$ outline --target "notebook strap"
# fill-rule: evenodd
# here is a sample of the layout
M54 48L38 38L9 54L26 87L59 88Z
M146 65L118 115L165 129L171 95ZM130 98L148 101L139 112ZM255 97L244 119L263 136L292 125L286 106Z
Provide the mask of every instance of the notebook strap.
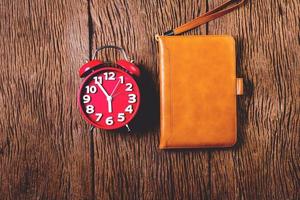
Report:
M210 11L209 11L187 23L180 26L174 29L168 31L163 34L166 35L177 35L183 33L192 29L208 22L215 19L220 17L234 10L240 6L246 1L244 0L229 0L224 3Z

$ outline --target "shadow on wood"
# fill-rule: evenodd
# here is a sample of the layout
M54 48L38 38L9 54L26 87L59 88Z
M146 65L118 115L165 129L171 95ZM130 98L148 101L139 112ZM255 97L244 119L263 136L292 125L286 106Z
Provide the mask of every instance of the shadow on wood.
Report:
M157 89L156 84L151 76L151 72L146 70L148 69L140 64L139 67L141 71L141 75L138 81L139 89L140 87L141 97L141 102L139 110L137 115L131 124L132 129L140 134L142 134L156 130L159 128L159 110L160 112L159 103L159 92Z

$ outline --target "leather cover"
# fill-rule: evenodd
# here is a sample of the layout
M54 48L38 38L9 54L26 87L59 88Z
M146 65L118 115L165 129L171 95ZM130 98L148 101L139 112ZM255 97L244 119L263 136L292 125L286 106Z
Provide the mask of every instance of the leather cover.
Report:
M236 97L237 89L235 47L235 40L230 36L157 36L159 47L160 71L160 109L161 125L160 148L185 148L228 147L232 146L236 143L237 137Z

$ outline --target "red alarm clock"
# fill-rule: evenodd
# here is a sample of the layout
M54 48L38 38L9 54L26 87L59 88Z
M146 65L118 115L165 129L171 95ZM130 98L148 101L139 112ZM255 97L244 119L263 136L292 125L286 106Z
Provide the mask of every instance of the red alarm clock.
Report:
M130 131L128 124L134 117L139 109L140 101L140 93L138 85L135 79L139 77L140 71L138 67L131 61L129 59L125 52L122 48L114 46L103 46L105 47L98 48L95 53L92 60L82 66L79 71L80 77L84 79L80 87L78 95L78 103L81 114L86 121L95 127L108 130L120 128L126 126ZM125 59L119 60L115 63L105 62L95 59L98 52L107 48L113 48L119 50L123 55Z

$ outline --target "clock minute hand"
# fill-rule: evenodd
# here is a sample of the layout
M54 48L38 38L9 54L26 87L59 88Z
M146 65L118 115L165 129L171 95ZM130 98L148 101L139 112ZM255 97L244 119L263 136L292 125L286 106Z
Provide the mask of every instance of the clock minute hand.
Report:
M101 84L98 84L98 85L106 97L106 98L110 97L104 88Z

